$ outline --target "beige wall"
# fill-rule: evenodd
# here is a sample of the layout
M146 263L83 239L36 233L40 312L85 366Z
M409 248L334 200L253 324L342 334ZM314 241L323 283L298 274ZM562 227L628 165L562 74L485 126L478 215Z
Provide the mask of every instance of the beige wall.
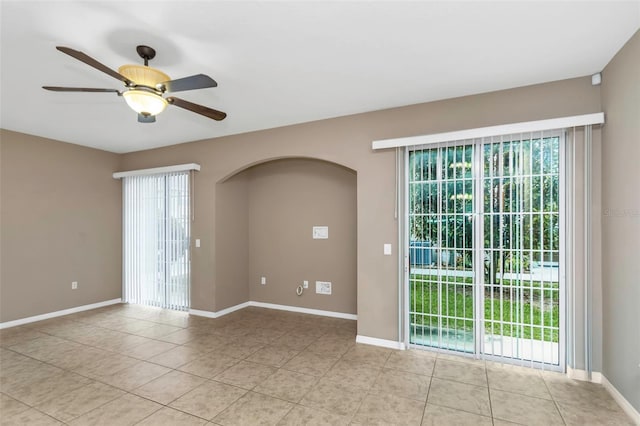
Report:
M240 304L249 300L249 213L250 209L248 196L249 176L245 173L240 173L223 182L216 184L216 222L215 245L218 249L218 265L216 269L216 282L214 303L214 311L218 311L227 307ZM199 247L191 250L199 251Z
M215 246L217 250L215 277L215 293L212 310L217 311L249 301L253 301L356 314L357 267L356 248L356 176L354 171L338 165L322 161L298 158L273 160L244 169L216 184L215 201ZM330 226L329 240L312 240L311 233L313 224ZM333 295L315 295L314 284L316 280L333 282ZM310 281L310 287L300 298L294 292L304 279ZM267 285L260 285L261 276L267 277ZM195 253L201 249L193 247Z
M119 168L119 155L4 130L0 130L0 233L1 237L0 276L0 322L4 322L121 297L121 183L110 175ZM78 281L78 290L71 290L71 281Z
M357 173L357 292L358 334L392 340L398 339L398 264L396 256L383 256L383 243L393 243L393 252L397 253L397 222L394 217L395 189L395 151L372 152L371 140L399 137L596 112L600 112L600 94L598 88L590 85L590 78L586 77L369 113L178 145L170 147L123 155L122 170L127 170L198 161L202 166L195 179L196 204L193 237L202 239L203 248L193 250L192 308L213 311L228 307L215 302L217 281L215 272L222 262L221 246L216 245L217 201L218 183L246 168L265 161L287 157L306 157L324 160L348 167ZM230 299L239 300L243 298L230 293Z
M341 166L315 160L290 159L275 161L256 166L246 171L250 175L249 196L249 280L250 300L255 301L356 314L357 268L356 245L356 173ZM315 293L315 281L332 281L332 295L321 295ZM312 228L315 224L329 227L329 239L312 239ZM309 288L300 296L296 295L295 289L304 280L309 280ZM263 276L267 278L267 285L261 285L259 281Z
M603 374L636 409L640 411L640 208L640 174L637 169L640 156L640 35L638 31L616 55L603 71L602 104L607 119L603 130L602 169L602 206L603 210L602 227L603 324Z

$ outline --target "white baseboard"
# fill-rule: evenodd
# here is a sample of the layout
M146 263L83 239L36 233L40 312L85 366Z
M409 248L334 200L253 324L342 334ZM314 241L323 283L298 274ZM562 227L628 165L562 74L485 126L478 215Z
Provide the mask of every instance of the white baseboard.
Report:
M75 313L107 306L117 304L122 302L121 298L105 301L76 307L44 314L34 316L6 322L0 323L0 329L3 329L13 327L30 323L67 315Z
M210 318L218 318L233 312L250 306L250 302L245 302L222 310L215 312L207 311L192 309L189 310L189 314L199 316Z
M189 312L188 310L189 315L193 315L202 317L211 318L216 318L218 317L215 312L200 310L193 309L189 309Z
M271 309L279 310L302 313L321 316L353 320L357 320L357 315L337 312L320 310L284 305L275 304L253 301L249 301L215 312L190 309L188 314L210 318L218 318L233 312L250 306Z
M568 366L567 367L567 376L572 379L576 380L585 381L589 381L593 383L598 383L598 384L602 383L602 373L598 372L591 372L591 379L589 379L589 375L587 371L579 369L574 369Z
M621 407L625 412L632 420L635 424L640 425L640 412L633 407L629 401L610 383L604 375L601 376L601 382L604 388L610 393L613 398Z
M353 314L343 313L338 312L321 310L306 308L284 305L274 304L262 302L250 301L249 306L259 307L263 308L287 311L308 314L328 317L345 319L352 320L357 320L357 315Z
M400 350L406 350L405 343L396 341L381 339L367 336L357 335L356 338L356 343L360 343L388 348Z

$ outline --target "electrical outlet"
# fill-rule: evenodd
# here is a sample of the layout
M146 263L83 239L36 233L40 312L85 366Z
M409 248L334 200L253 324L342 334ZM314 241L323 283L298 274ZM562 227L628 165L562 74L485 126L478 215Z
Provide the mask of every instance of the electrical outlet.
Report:
M318 294L331 295L332 293L332 284L333 283L329 282L316 281L316 293Z
M74 290L78 288L78 283L77 281L73 281L71 284L72 291L73 290Z
M307 280L304 280L303 283L303 287L304 289L308 289L309 283Z
M262 276L264 277L261 277L261 285L266 285L266 277Z

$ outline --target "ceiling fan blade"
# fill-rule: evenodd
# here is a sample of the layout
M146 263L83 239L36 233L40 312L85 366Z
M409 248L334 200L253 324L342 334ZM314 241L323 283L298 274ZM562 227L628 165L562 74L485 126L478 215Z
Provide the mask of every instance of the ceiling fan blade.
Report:
M196 75L190 76L161 83L161 85L165 87L166 91L170 92L174 92L191 90L212 87L217 87L217 82L210 77L201 73Z
M156 120L155 116L151 115L147 116L140 114L138 114L138 122L143 123L152 123L156 122Z
M92 88L65 87L53 86L42 86L42 88L47 90L59 92L99 92L110 93L112 92L121 95L120 91L114 89Z
M219 111L200 105L181 99L173 97L165 98L169 103L182 108L213 119L219 121L223 120L227 115L226 113Z
M120 74L82 52L66 47L61 46L57 46L56 49L75 58L76 59L89 65L117 79L122 81L128 85L133 83L133 82Z

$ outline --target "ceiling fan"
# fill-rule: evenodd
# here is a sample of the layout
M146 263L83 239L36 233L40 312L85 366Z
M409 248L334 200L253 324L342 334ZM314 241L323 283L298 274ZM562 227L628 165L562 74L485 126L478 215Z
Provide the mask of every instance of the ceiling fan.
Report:
M117 72L113 70L82 52L67 47L57 46L56 49L121 81L125 84L125 89L121 91L115 89L43 86L43 89L60 92L86 92L115 93L119 96L123 96L128 105L138 113L138 121L142 123L152 123L156 121L155 116L160 113L169 105L173 105L219 121L226 117L226 113L171 96L165 97L165 92L177 92L212 87L217 87L217 83L209 76L202 74L198 74L174 80L160 70L148 66L148 62L155 57L156 53L154 49L148 46L140 45L136 48L139 55L144 61L144 65L122 65Z

